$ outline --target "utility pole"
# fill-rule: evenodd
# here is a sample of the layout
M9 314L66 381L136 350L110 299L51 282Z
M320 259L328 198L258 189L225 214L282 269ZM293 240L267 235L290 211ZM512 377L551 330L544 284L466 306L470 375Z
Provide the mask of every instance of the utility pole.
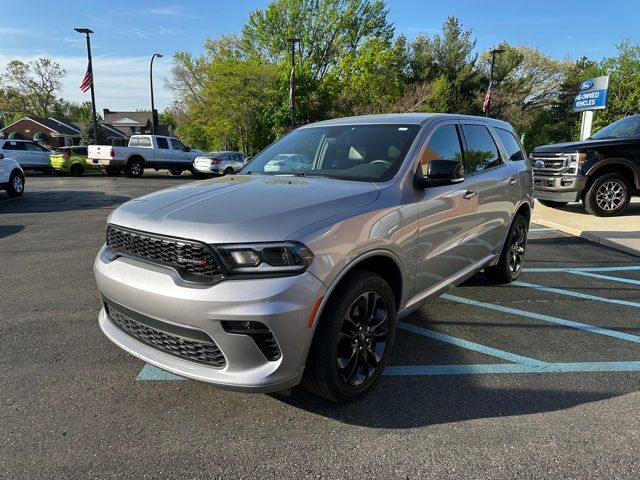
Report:
M152 124L152 135L156 135L156 119L154 103L153 80L153 76L152 71L154 58L157 57L161 58L163 56L158 53L154 53L151 58L150 67L150 84L151 102Z
M495 60L497 54L503 53L506 49L501 49L497 48L499 49L494 49L489 52L491 55L490 80L488 89L485 101L486 108L485 109L485 117L489 117L491 100L493 85L493 80Z
M295 129L295 45L300 43L300 38L290 38L286 40L291 45L291 57L292 67L290 77L290 83L289 102L291 121L291 129Z
M94 33L93 31L87 28L73 28L77 32L86 35L87 50L88 60L88 66L87 71L91 76L90 82L91 98L93 116L94 138L95 143L98 144L99 143L98 136L98 129L96 109L94 85L93 76L92 59L90 41L90 34Z

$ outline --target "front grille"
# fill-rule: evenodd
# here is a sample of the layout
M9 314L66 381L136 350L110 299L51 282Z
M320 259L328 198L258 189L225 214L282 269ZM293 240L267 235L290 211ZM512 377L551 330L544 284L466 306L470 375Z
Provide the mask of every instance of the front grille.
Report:
M119 311L111 305L107 305L107 311L111 321L126 334L147 345L163 352L183 359L217 368L223 368L226 364L226 359L214 341L203 332L198 331L200 339L193 339L168 333L140 322ZM188 335L193 335L197 332L188 332L189 329L181 328ZM156 324L162 323L156 320L148 319ZM171 326L170 328L175 329L180 327Z
M133 257L153 263L172 267L187 280L212 283L221 279L223 275L219 260L209 247L204 244L190 240L180 239L126 229L113 225L109 225L107 231L107 245L115 254Z
M552 174L561 172L569 166L570 157L562 154L554 155L539 155L533 154L531 157L531 161L534 172L546 173L550 173Z

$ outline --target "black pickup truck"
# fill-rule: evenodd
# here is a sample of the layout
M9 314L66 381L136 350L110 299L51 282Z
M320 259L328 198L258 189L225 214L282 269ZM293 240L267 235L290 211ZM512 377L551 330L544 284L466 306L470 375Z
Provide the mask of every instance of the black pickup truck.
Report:
M534 196L541 204L552 207L561 207L570 202L582 201L587 212L599 216L613 216L621 214L627 207L632 196L640 195L640 115L633 115L619 120L605 127L584 141L548 145L537 147L533 150L530 156L534 174Z

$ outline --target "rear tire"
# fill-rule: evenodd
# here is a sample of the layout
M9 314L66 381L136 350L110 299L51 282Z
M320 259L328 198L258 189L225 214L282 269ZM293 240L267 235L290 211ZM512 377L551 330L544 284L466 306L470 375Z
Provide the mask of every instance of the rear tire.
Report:
M227 167L224 171L224 175L230 175L234 173L234 171L232 167Z
M620 215L628 206L631 197L629 185L622 175L615 173L609 173L595 179L586 192L583 198L585 210L590 214L603 217L607 217Z
M537 199L538 202L543 205L547 207L554 208L560 208L565 206L570 202L561 202L557 201L545 200Z
M127 169L126 171L128 176L132 178L138 178L143 175L144 167L144 161L138 158L134 158L129 160L127 164Z
M73 164L70 168L70 175L76 177L82 176L84 172L84 168L79 164Z
M507 284L516 280L522 271L526 249L528 229L528 225L524 216L518 213L514 218L501 253L499 262L495 266L485 267L484 272L493 281L500 284Z
M316 330L302 381L303 385L313 393L335 403L348 403L356 400L365 394L375 383L388 361L394 340L396 325L396 308L394 296L387 282L377 274L366 271L354 271L345 278L332 294L325 307Z
M22 195L24 191L24 187L25 179L23 174L17 171L11 173L9 180L9 183L7 187L7 192L10 197L18 197Z
M103 174L111 177L116 176L118 175L119 171L116 167L105 167L107 168L102 168L101 170Z
M169 171L171 175L176 176L180 176L182 174L182 170L176 169L170 169Z

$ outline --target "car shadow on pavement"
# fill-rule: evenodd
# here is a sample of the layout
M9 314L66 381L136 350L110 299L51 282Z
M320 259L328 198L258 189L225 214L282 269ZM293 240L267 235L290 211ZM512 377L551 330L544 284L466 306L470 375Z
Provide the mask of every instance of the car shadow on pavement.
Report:
M10 236L19 232L23 230L24 229L24 225L0 225L0 239Z
M315 396L298 386L288 396L273 394L279 399L289 405L315 414L331 418L347 424L375 428L405 429L470 420L540 413L566 409L578 405L608 399L619 395L613 392L531 388L490 388L476 385L466 376L447 376L382 378L378 385L360 401L346 405L335 405Z
M552 207L553 209L569 213L573 213L590 217L597 218L587 212L581 202L577 202L575 203L569 203L568 205L560 207ZM625 210L625 211L618 215L618 217L633 216L640 216L640 203L632 202Z
M34 213L57 212L94 209L112 207L119 205L127 201L131 198L127 196L106 194L98 191L88 191L58 191L36 192L31 194L27 193L22 197L14 199L12 201L0 203L0 214L7 213Z

